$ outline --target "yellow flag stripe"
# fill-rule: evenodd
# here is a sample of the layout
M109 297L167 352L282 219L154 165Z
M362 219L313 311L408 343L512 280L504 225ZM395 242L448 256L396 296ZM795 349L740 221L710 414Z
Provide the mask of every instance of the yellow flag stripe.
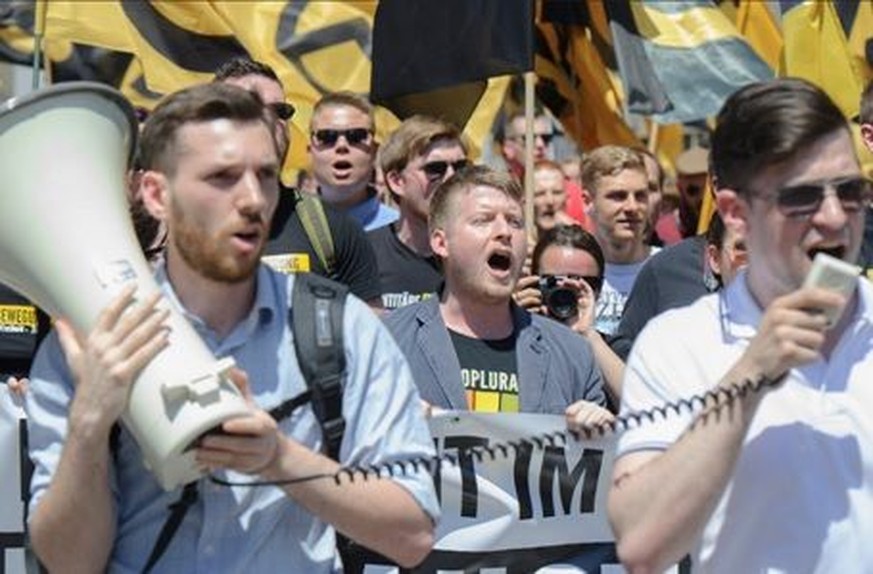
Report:
M659 10L656 5L647 4L631 1L631 8L638 28L642 36L655 45L677 48L693 48L715 40L739 39L736 28L728 19L722 11L716 7L695 7L685 10L671 13Z

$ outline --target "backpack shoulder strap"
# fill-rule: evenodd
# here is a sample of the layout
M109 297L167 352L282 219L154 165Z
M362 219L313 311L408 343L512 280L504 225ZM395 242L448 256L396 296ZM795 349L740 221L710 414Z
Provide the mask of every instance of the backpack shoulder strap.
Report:
M306 234L315 251L318 258L325 270L328 277L335 278L336 267L335 249L331 232L326 216L322 202L318 197L295 190L297 196L296 207L297 212Z
M311 273L295 274L290 317L297 360L310 392L313 411L321 427L325 445L325 454L337 461L345 427L345 421L342 411L342 397L346 366L343 339L343 318L345 301L348 293L348 287Z

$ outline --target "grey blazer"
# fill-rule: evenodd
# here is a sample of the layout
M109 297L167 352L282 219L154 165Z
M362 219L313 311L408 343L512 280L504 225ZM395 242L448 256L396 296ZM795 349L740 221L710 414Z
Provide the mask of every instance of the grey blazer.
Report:
M562 414L567 406L581 398L605 406L602 378L587 341L564 325L545 317L530 313L512 304L512 315L515 330L519 386L520 412ZM407 359L422 399L438 407L457 410L468 410L467 401L461 378L460 365L447 329L439 312L439 297L435 296L425 301L403 307L392 312L384 320Z

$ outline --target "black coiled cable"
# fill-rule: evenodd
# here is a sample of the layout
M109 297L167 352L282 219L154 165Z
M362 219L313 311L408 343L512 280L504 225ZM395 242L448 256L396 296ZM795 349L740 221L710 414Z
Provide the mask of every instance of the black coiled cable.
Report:
M778 386L784 378L785 374L775 378L761 376L756 379L747 379L729 387L720 386L710 390L645 410L623 414L610 421L585 427L578 432L560 431L530 436L491 445L477 445L460 449L480 463L487 459L494 460L499 457L508 457L511 450L514 454L534 448L542 451L545 447L567 444L571 438L596 439L619 433L629 428L636 427L685 412L691 413L708 408L721 408L735 401L761 391L766 388ZM269 481L229 481L210 474L210 480L214 483L225 486L285 486L323 479L333 479L338 486L345 481L352 482L359 479L384 478L404 476L424 470L433 475L443 464L457 466L460 455L452 453L444 453L436 456L401 459L375 465L343 467L336 472L309 475L292 479Z

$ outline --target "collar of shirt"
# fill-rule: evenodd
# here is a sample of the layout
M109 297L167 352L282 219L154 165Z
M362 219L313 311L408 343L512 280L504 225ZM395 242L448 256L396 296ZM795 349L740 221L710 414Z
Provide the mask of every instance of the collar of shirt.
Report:
M213 352L218 353L220 349L225 349L235 347L245 341L259 325L270 322L278 311L277 306L270 288L269 271L262 263L257 269L255 300L248 314L224 339L219 339L217 335L200 317L186 309L179 299L167 274L165 263L161 262L155 269L155 279L167 298L175 308L179 310L192 325Z

